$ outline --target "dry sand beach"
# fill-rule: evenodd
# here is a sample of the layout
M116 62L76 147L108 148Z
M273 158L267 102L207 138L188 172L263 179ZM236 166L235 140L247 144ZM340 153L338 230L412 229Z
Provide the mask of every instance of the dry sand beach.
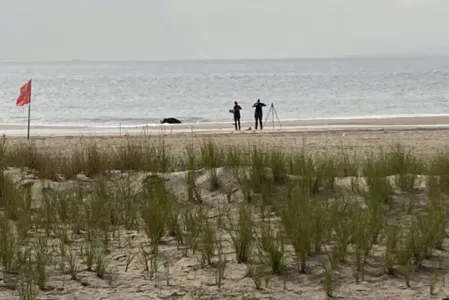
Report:
M53 152L65 151L78 146L82 143L94 142L99 148L115 149L124 147L129 139L144 141L156 144L163 140L164 144L173 152L183 152L186 145L192 143L198 146L205 139L211 139L218 144L243 146L260 145L270 146L288 150L300 150L305 149L312 152L325 152L334 153L342 150L353 153L375 150L381 147L388 147L398 143L414 150L418 154L434 153L446 149L449 145L449 129L384 129L376 130L355 129L351 130L326 131L322 130L313 131L275 132L209 133L211 134L183 133L160 135L152 135L148 136L140 134L121 136L114 135L98 136L85 135L61 136L46 136L32 137L30 142L38 148ZM26 137L7 137L6 144L13 146L27 144Z
M123 146L126 142L126 137L132 137L136 139L158 141L163 135L164 142L172 151L184 151L186 143L200 143L205 137L210 138L220 144L245 146L255 144L262 144L291 149L300 149L305 148L311 151L338 151L343 147L346 151L363 151L382 146L389 146L398 143L413 149L418 153L432 153L443 149L448 145L449 121L449 116L438 116L424 117L361 118L357 119L323 119L296 121L281 121L282 129L276 121L273 129L271 121L266 122L264 131L244 130L255 124L248 122L242 122L242 131L235 132L231 123L227 124L218 123L204 124L186 124L145 127L135 127L118 129L63 126L32 126L31 133L33 144L40 148L45 148L55 152L61 149L69 149L79 144L80 138L84 141L93 140L100 147L110 148ZM16 145L25 141L26 127L22 125L0 125L0 129L8 138L8 144Z
M162 140L173 160L184 158L186 146L191 145L201 152L196 163L199 169L195 172L183 171L152 173L148 170L116 170L104 176L97 174L81 174L69 179L43 179L33 169L7 165L4 174L12 183L31 187L32 208L4 203L11 192L4 189L0 195L4 214L10 214L14 209L17 234L13 234L2 219L0 229L0 259L3 276L0 280L0 299L18 299L19 295L34 294L39 299L186 299L326 299L331 296L343 299L441 299L449 295L445 282L449 268L449 242L445 232L424 231L434 227L427 218L425 227L410 233L408 219L419 215L439 219L441 210L447 213L447 197L440 182L439 209L430 211L431 176L444 174L413 174L411 184L408 176L413 171L407 165L420 164L414 159L424 157L425 162L444 168L444 160L437 152L447 149L449 130L416 126L449 124L449 117L418 118L305 121L301 124L284 122L292 130L267 130L263 132L217 132L218 127L205 128L215 132L175 132L142 136L136 131L120 137L114 131L104 136L72 134L66 127L66 136L32 136L33 150L26 150L22 127L0 126L1 131L20 130L20 135L6 134L5 146L14 158L4 157L11 163L26 152L35 166L43 172L45 165L38 161L47 154L49 167L55 166L52 156L94 143L100 153L118 153L129 146L135 147L148 142L159 148ZM329 193L325 184L306 197L314 203L332 203L336 199L345 199L359 210L347 210L346 206L329 206L346 215L347 219L334 219L337 214L330 208L313 204L309 216L304 213L310 206L286 206L291 212L298 208L297 215L289 215L286 210L278 211L272 199L284 199L283 188L276 186L275 159L283 150L287 153L304 151L313 155L318 153L351 158L384 147L390 152L397 142L412 152L413 159L403 152L400 174L387 174L386 181L375 181L378 176L365 170L363 175L341 173L338 169L348 167L342 164L322 172L320 176L331 172L333 192ZM259 189L245 187L233 167L226 168L213 161L221 159L217 153L230 146L244 147L243 152L251 151L253 145L272 152L270 162L255 170L257 153L252 152L253 166L241 163L247 180L256 176ZM27 263L22 261L21 268L43 276L19 277L12 269L27 256L10 245L24 242L23 238L34 251L31 270L24 267ZM300 130L304 126L380 125L384 128L327 130ZM374 214L379 222L378 241L372 243L359 235L373 235L372 231L363 232L356 228L369 228ZM153 189L146 197L156 201L143 206L135 199L148 183L164 190ZM392 246L390 226L396 222L402 229L403 238L397 238L398 245ZM319 173L298 173L285 175L294 182L308 176L316 180ZM307 252L307 263L303 273L298 270L298 260L302 250ZM68 190L83 187L86 198L79 201ZM244 245L249 246L248 259L238 264L236 251L245 254ZM382 215L376 214L371 205L374 198L382 202ZM395 161L376 160L379 173ZM104 193L95 187L100 182L113 191ZM164 193L172 193L176 204L169 204ZM341 243L345 245L346 257L336 250ZM259 205L266 197L270 202L271 208ZM388 186L387 195L373 189ZM135 157L128 148L128 157L117 155L123 160ZM391 125L404 125L410 129L387 128ZM118 158L102 162L113 167ZM88 239L89 234L99 239L98 245ZM278 223L272 232L264 224ZM394 263L387 260L385 254L395 255ZM283 231L282 247L276 230ZM21 231L24 221L29 223L25 234ZM422 238L433 234L436 240L429 241ZM313 230L303 223L319 224ZM157 269L152 271L151 261L157 262ZM361 270L359 259L360 249L363 253ZM277 192L264 190L271 185ZM40 291L34 286L43 281ZM407 244L412 234L415 242ZM113 211L117 215L103 217ZM369 245L357 243L365 240ZM299 231L290 230L296 225ZM71 204L61 205L61 200Z

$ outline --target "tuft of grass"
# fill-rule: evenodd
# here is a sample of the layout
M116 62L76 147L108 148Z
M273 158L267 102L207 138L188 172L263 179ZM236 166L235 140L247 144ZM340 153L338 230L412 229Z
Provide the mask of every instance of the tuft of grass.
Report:
M188 207L185 208L182 216L184 225L185 233L184 233L187 246L185 255L187 255L187 250L189 247L194 255L200 246L200 240L203 230L202 231L203 223L196 221L199 220L203 220L206 216L202 208L197 209Z
M222 166L225 157L221 148L217 145L211 140L204 140L200 148L201 161L201 165L205 167L209 179L210 185L210 190L213 191L217 190L221 187L220 184L218 175L217 170L218 167ZM192 161L190 158L190 164Z
M250 154L251 160L251 164L249 170L249 175L244 178L248 181L247 183L251 188L254 193L258 194L262 194L263 191L268 191L267 187L271 186L272 183L268 177L266 167L267 154L258 147L254 146Z
M370 220L369 211L365 211L359 207L356 206L356 208L352 217L352 243L354 247L356 267L355 273L357 282L359 279L364 280L365 276L365 266L367 259L369 253L372 248L372 236L373 234L369 231L373 228L370 225Z
M232 220L235 218L230 214L228 214L228 222L230 223L230 227L229 231L236 254L237 263L247 263L250 257L254 238L253 227L254 229L254 223L251 210L249 206L242 202L239 206L238 212L237 221Z
M81 248L81 255L82 255L84 259L84 263L87 267L87 271L93 271L93 269L97 255L98 251L98 242L94 241L85 241Z
M269 265L273 274L280 275L284 274L286 268L285 255L285 243L283 233L279 228L275 228L271 222L265 222L261 224L260 247L262 251L260 259L262 261L266 261Z
M67 254L65 257L67 261L66 262L67 271L73 281L78 279L78 273L80 272L81 268L80 263L78 259L77 250L73 246L69 246L68 249Z
M202 265L206 264L211 265L212 263L212 259L214 258L217 245L219 237L218 236L218 231L216 225L212 219L206 219L203 223L201 227L200 241L201 261Z
M366 179L367 184L369 192L368 197L385 204L390 204L390 197L393 191L390 181L387 176L391 175L389 173L388 161L385 153L382 150L378 153L371 153L366 160L362 168L363 175Z
M218 242L217 240L218 257L218 261L216 265L216 274L215 276L216 280L216 284L218 288L221 288L223 279L225 278L225 271L227 263L225 259L225 255L223 253L223 244L221 240L219 240Z
M312 239L313 253L318 254L321 252L323 244L329 240L329 229L330 225L329 210L328 212L329 205L327 201L319 203L314 203L311 208L311 217Z
M398 259L398 251L399 227L395 224L386 226L386 244L384 258L384 269L385 273L390 275L394 275L395 273L394 267Z
M300 152L294 153L291 158L289 165L289 169L291 174L297 176L298 181L301 189L309 195L314 195L318 193L319 189L322 184L322 180L321 175L318 170L317 163L314 158L309 155L304 151Z
M323 279L322 281L323 287L327 297L332 298L334 297L335 284L335 280L331 263L328 262L323 265Z
M431 178L437 179L438 187L440 192L445 194L449 194L449 172L447 171L449 168L449 153L445 150L438 153L433 157L429 158L428 174L431 175Z
M187 170L188 170L186 183L186 187L187 201L191 203L197 203L201 204L202 200L198 191L195 178L196 177L195 173L197 166L198 162L198 158L196 157L195 148L191 145L186 146L187 158ZM218 183L218 179L214 179L217 181Z
M257 290L261 290L262 288L263 280L266 276L266 266L262 264L250 264L246 266L246 273L244 277L245 278L250 278L253 282L254 283Z
M143 165L145 169L150 167L144 163L147 163L148 155L151 153L152 147L143 141L134 139L127 136L125 139L125 144L124 146L114 150L114 167L115 169L124 171L137 170L141 169Z
M107 274L107 269L109 264L109 260L107 256L107 252L104 248L99 250L96 254L95 259L95 270L94 268L95 273L98 278L104 279L106 274Z
M284 151L280 150L277 150L273 149L275 150L269 152L268 157L268 164L271 170L273 178L274 184L280 185L284 185L286 183L287 177L287 163L288 159L287 155Z
M288 196L285 202L280 208L280 216L284 231L287 237L294 249L297 258L299 262L299 266L300 272L305 273L306 271L307 258L311 254L313 241L313 219L312 221L313 213L312 206L310 200L303 191L298 191Z
M339 174L339 169L338 171L339 166L337 161L332 157L326 156L316 161L317 179L316 177L317 183L323 184L324 188L331 193L336 191L335 183L335 179Z
M370 242L371 245L379 243L379 238L383 229L385 220L385 214L381 198L370 195L366 195L365 198L365 203L367 207L367 212L365 215L366 219L364 219L364 223L367 227L367 237L371 239Z
M39 289L33 277L29 276L23 276L19 281L16 288L20 300L36 300L39 294Z
M36 284L37 284L40 290L45 290L47 282L50 276L50 267L52 263L52 254L48 239L45 237L40 237L34 243L33 248L35 249L34 254L34 268Z
M168 192L165 187L165 183L164 179L156 175L157 176L150 176L144 187L144 199L141 205L141 216L145 226L145 233L150 240L150 244L152 256L152 267L153 265L152 273L155 274L157 269L157 264L159 244L167 230L174 205L174 199L171 193Z
M17 230L15 224L1 215L0 216L0 262L4 273L9 273L13 272L18 265L18 257L17 257L22 241L18 235Z
M331 203L329 208L331 216L331 223L335 233L335 238L334 253L336 260L343 263L347 261L348 248L351 243L353 239L353 234L355 226L358 226L358 224L354 224L354 219L357 215L358 211L357 207L352 206L350 202L346 199L341 199Z
M218 170L215 168L209 167L207 173L208 171L208 176L210 184L210 191L215 191L221 188L218 174Z
M393 149L390 153L387 164L389 166L390 172L395 175L395 182L398 187L404 192L409 193L413 193L415 189L415 184L417 177L417 175L425 173L426 168L422 161L417 157L412 154L410 150L404 149L400 144L396 144Z

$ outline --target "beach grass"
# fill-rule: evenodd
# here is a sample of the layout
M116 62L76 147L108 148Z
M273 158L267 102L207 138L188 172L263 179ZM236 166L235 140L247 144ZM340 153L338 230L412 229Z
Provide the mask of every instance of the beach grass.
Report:
M322 286L322 293L328 297L338 296L339 289L351 280L358 283L380 272L392 278L400 278L408 289L422 280L428 280L431 295L438 294L438 281L449 269L441 262L448 257L447 245L449 178L449 153L421 156L399 145L353 154L341 150L318 154L261 145L236 146L219 144L206 138L196 145L185 143L185 151L175 153L165 145L163 138L149 139L127 137L123 147L104 149L94 142L81 140L78 147L58 152L41 149L29 142L12 147L3 140L0 145L0 270L3 274L3 290L9 290L21 299L36 299L39 294L56 287L47 283L58 276L66 280L79 281L91 275L112 285L115 277L134 269L146 275L156 285L169 284L172 276L166 251L167 245L173 245L180 257L197 257L201 268L210 272L218 289L225 285L230 264L242 265L245 269L241 279L250 279L256 290L269 289L271 280L282 281L284 286L295 284L295 276L308 276ZM112 260L118 253L126 258L119 271ZM35 184L41 182L40 197L35 196ZM184 178L176 184L169 185L180 177Z

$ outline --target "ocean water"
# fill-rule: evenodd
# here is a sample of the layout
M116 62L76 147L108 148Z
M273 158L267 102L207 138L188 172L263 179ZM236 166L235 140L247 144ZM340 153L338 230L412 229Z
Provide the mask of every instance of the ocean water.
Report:
M321 59L246 60L130 62L82 62L0 63L0 124L26 124L28 107L16 107L15 102L19 88L30 77L33 81L31 114L32 124L61 125L80 125L108 127L144 125L158 123L163 117L176 117L186 123L211 122L232 122L232 115L228 112L236 100L243 107L242 120L253 120L252 104L259 98L268 105L263 114L268 113L271 102L280 120L408 115L449 114L449 57L416 57L411 58L355 58Z

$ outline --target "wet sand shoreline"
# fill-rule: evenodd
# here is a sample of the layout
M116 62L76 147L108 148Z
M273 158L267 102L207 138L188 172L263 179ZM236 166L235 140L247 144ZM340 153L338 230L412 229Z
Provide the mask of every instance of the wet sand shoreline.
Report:
M369 127L376 128L383 127L387 128L392 127L410 128L425 127L449 127L449 116L418 116L414 117L395 117L373 118L358 118L352 119L348 118L297 120L287 120L278 122L278 120L266 120L264 131L289 131L312 130L317 129L324 130L338 128L347 129L344 127L357 128L357 127L364 128ZM81 126L49 125L31 125L31 131L40 135L45 135L45 131L58 133L60 135L69 134L102 134L127 133L151 132L152 133L181 133L204 132L210 133L217 132L230 132L234 131L233 121L228 123L208 123L186 124L164 124L125 126L111 126L103 127ZM0 124L0 133L8 135L21 135L26 134L27 128L27 124ZM241 121L242 132L250 128L254 131L254 123L251 121Z

